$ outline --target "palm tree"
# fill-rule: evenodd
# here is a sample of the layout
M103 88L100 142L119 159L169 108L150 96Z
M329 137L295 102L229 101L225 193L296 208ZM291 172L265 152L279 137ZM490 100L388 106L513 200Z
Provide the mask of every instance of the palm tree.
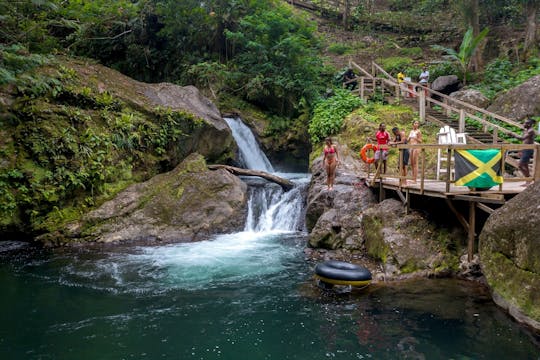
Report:
M489 28L484 28L477 36L473 36L473 29L474 28L470 27L465 34L459 49L459 52L451 48L446 48L442 46L438 45L433 45L432 48L436 50L440 50L446 52L448 58L458 63L462 72L463 76L463 81L465 85L466 83L467 73L472 59L475 52L479 44L486 36L489 31Z

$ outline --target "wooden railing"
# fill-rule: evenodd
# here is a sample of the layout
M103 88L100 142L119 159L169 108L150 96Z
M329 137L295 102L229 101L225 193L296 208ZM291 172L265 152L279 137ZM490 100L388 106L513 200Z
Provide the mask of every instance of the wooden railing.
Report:
M475 120L481 124L485 133L492 131L493 143L497 143L499 139L499 134L503 133L511 137L517 137L521 135L507 128L503 124L523 130L524 126L517 122L502 116L446 95L415 82L405 82L405 86L400 87L396 79L373 61L371 64L371 72L366 70L351 60L349 63L350 68L357 70L362 75L358 78L359 88L357 91L363 99L369 91L376 92L378 87L381 91L387 91L392 94L397 98L404 97L412 97L418 99L418 106L420 121L426 121L426 106L431 107L440 106L445 112L448 117L455 113L458 120L458 132L465 132L466 119ZM366 90L364 78L369 78L372 88ZM471 138L472 141L477 142L476 140Z
M471 144L459 145L435 144L403 145L399 145L391 146L390 149L394 148L399 149L419 149L420 153L418 159L418 179L414 179L410 176L402 176L397 169L402 168L403 162L401 153L396 162L398 166L396 169L386 173L381 173L381 164L376 163L372 166L368 165L367 168L368 178L373 181L377 180L394 179L412 181L416 181L420 188L420 193L423 194L425 190L425 184L427 180L436 180L435 174L432 174L433 168L432 164L427 164L426 157L426 153L442 150L448 160L446 162L446 179L439 181L445 183L445 190L448 194L451 190L451 185L454 185L455 181L451 176L451 168L455 165L452 160L455 150L467 150L498 149L504 154L511 152L517 152L528 149L533 149L533 163L532 170L529 177L510 175L504 171L507 161L507 156L501 156L501 176L503 177L503 184L498 186L501 192L504 183L530 181L540 181L540 145L536 144ZM390 164L387 164L387 170L396 168ZM388 161L392 160L391 156Z

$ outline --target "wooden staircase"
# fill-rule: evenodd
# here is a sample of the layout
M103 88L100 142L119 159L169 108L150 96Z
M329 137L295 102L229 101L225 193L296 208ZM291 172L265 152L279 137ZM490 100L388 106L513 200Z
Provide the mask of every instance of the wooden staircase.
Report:
M372 62L370 71L351 61L348 66L360 74L354 81L358 81L359 87L355 91L362 99L372 98L376 93L380 93L390 101L398 100L418 111L421 121L428 121L436 123L442 126L448 125L457 132L466 134L468 143L487 144L501 144L506 143L500 136L517 137L521 135L508 128L517 128L524 131L523 125L512 120L473 105L453 98L416 83L406 81L407 89L400 88L396 79L374 62ZM514 167L518 166L517 159L510 157L506 161Z

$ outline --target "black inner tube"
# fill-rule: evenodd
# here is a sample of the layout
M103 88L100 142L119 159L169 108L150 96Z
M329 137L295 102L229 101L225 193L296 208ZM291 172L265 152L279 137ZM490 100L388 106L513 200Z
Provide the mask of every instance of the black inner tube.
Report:
M315 269L315 273L320 276L330 279L352 281L358 281L371 280L372 278L371 272L366 268L362 266L354 264L335 260L331 260L318 264Z

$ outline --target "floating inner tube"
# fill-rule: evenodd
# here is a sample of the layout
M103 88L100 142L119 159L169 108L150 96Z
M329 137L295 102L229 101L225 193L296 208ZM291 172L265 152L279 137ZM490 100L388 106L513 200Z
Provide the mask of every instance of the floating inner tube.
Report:
M336 285L340 285L363 286L367 285L371 282L372 278L371 272L366 268L362 266L346 262L334 260L330 260L319 264L315 268L315 277L325 283Z

